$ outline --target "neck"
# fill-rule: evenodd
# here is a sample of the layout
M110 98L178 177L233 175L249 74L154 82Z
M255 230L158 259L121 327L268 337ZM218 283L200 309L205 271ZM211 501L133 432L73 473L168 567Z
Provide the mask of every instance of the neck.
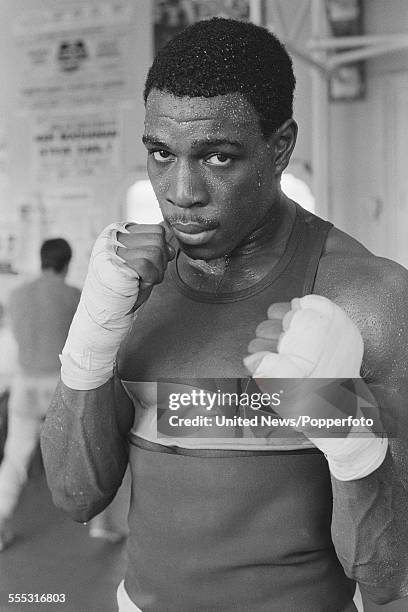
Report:
M58 277L56 278L64 279L65 277L65 275L63 271L62 272L58 272L51 268L45 268L47 269L42 269L42 275L48 277Z
M292 228L296 213L294 204L286 198L282 198L263 220L261 224L253 231L228 255L217 259L205 261L191 259L183 253L180 253L179 262L179 273L184 282L194 289L213 293L237 291L248 287L259 281L275 266L283 254Z

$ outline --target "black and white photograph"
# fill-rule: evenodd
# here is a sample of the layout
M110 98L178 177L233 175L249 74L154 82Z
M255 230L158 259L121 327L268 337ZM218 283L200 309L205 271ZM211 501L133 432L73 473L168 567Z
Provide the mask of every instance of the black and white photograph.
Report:
M404 0L0 0L0 501L0 612L408 612L408 171L408 3Z

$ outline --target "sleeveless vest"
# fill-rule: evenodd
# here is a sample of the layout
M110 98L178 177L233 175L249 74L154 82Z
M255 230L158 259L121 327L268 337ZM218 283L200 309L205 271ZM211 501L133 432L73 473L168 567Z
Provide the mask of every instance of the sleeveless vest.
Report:
M130 597L143 612L349 612L357 610L352 602L355 585L345 575L332 544L330 528L332 509L331 482L326 460L320 451L299 438L297 449L266 450L211 448L161 444L144 435L142 411L146 409L146 397L137 391L139 383L164 379L199 385L199 379L237 379L248 376L242 362L257 325L265 319L268 307L275 302L285 302L312 292L319 261L331 224L299 208L285 252L279 261L263 279L251 287L234 293L208 294L191 290L177 275L177 261L171 262L164 281L154 289L145 307L141 309L132 329L118 356L118 371L126 390L134 402L136 415L130 438L130 462L132 474L132 499L129 519L128 568L124 585Z

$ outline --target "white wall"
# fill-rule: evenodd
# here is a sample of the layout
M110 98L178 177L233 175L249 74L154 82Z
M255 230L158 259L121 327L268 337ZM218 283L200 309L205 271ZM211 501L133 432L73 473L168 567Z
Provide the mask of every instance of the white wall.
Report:
M332 220L340 227L363 242L370 249L377 254L395 259L408 267L408 251L406 238L396 229L406 227L406 207L400 195L408 186L408 176L405 168L408 152L403 145L407 131L406 94L408 78L408 50L386 55L366 61L367 91L364 101L331 103L331 186L330 184ZM365 3L365 33L370 34L387 34L408 32L408 4L403 0L371 0Z
M78 21L78 27L64 32L63 17L74 20L73 11L96 7L114 7L116 0L85 0L81 2L60 0L3 0L0 4L0 67L1 81L0 104L0 140L7 143L9 187L2 189L0 173L0 219L16 225L20 246L17 268L23 275L32 274L38 269L38 248L41 240L55 234L64 235L72 242L75 256L71 272L72 280L80 284L84 277L86 262L92 242L104 225L121 217L126 191L135 178L145 174L145 152L140 139L143 127L143 83L152 58L152 47L150 21L151 3L147 0L127 3L130 8L129 18L116 26L100 21L100 27ZM47 149L49 169L39 153L41 146L34 138L35 134L46 134L55 123L60 126L63 118L72 130L79 128L81 120L86 120L89 134L90 121L110 121L119 134L110 140L101 138L103 153L75 155L65 168L57 160L58 154ZM75 72L63 71L57 59L57 53L62 40L74 41L78 39L85 41L90 56ZM62 86L66 91L48 96L27 93L27 88L44 88L47 80L51 87ZM121 85L108 85L110 61L125 82ZM32 28L22 33L23 20L32 15ZM98 89L103 79L102 60L107 69L103 91ZM79 163L82 172L77 175L73 169L73 163ZM20 216L23 204L31 211L24 217ZM41 70L41 52L49 54ZM92 138L83 145L98 145L97 140ZM51 24L46 33L44 24L49 17ZM63 16L58 23L58 8ZM61 209L66 208L65 222ZM20 34L15 30L20 24Z
M40 240L47 237L47 227L37 209L66 201L72 203L71 233L76 218L78 227L77 244L72 245L78 254L73 267L73 280L81 282L91 242L102 226L124 213L127 188L137 179L145 177L145 153L140 141L144 111L141 97L144 79L152 58L150 16L151 4L149 0L129 2L133 10L120 44L123 53L122 62L127 82L122 91L111 95L105 92L102 100L89 104L85 98L78 104L67 104L59 100L60 109L30 106L22 97L24 63L29 38L16 36L15 27L28 12L59 8L63 10L94 5L93 0L76 1L54 0L3 0L0 5L0 155L0 224L14 223L21 239L18 266L26 274L33 273L38 263L37 253ZM330 218L340 227L359 239L375 252L408 263L408 256L402 233L397 231L405 220L405 204L406 174L401 156L405 156L403 133L405 94L408 66L408 53L399 52L367 62L367 97L361 102L331 104L330 118L331 129L330 164ZM120 135L114 162L108 170L93 176L78 178L72 174L62 180L38 178L34 166L39 164L38 151L33 144L32 130L38 127L38 120L61 111L71 114L87 112L90 106L99 113L103 107L117 119ZM300 127L299 138L294 154L295 173L311 183L313 122L312 114L311 69L296 57L294 63L297 80L295 100L295 115ZM366 33L387 33L408 31L408 6L405 0L372 0L365 2ZM298 2L279 2L283 19L290 27L302 0ZM310 21L307 17L299 31L297 43L304 44L310 35ZM275 20L277 0L267 0L267 24ZM26 222L21 217L21 207L25 203L37 210ZM92 41L92 33L81 31L84 39ZM99 5L111 5L114 1L96 0ZM83 212L74 201L77 196L83 203ZM6 152L2 152L1 143L6 143ZM4 158L9 172L4 172ZM322 207L317 201L317 211Z

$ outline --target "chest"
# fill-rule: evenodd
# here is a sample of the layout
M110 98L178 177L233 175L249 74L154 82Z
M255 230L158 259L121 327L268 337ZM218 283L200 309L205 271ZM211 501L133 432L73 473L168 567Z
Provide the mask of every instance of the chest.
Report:
M242 304L200 304L181 295L174 295L171 299L161 300L154 300L144 308L134 323L131 333L121 351L121 376L128 380L155 380L159 378L174 377L238 377L248 375L241 360L247 355L248 342L254 337L256 327L265 316L265 309L260 308L256 314Z
M180 288L168 273L163 283L155 287L148 300L138 312L131 330L121 347L118 356L119 373L122 379L130 381L156 381L162 378L235 378L249 376L243 364L249 342L254 338L256 327L266 318L269 305L278 302L287 302L300 295L304 279L303 275L294 275L292 268L269 285L263 286L251 294L230 299L223 296L222 300L213 295L210 299L190 295Z

